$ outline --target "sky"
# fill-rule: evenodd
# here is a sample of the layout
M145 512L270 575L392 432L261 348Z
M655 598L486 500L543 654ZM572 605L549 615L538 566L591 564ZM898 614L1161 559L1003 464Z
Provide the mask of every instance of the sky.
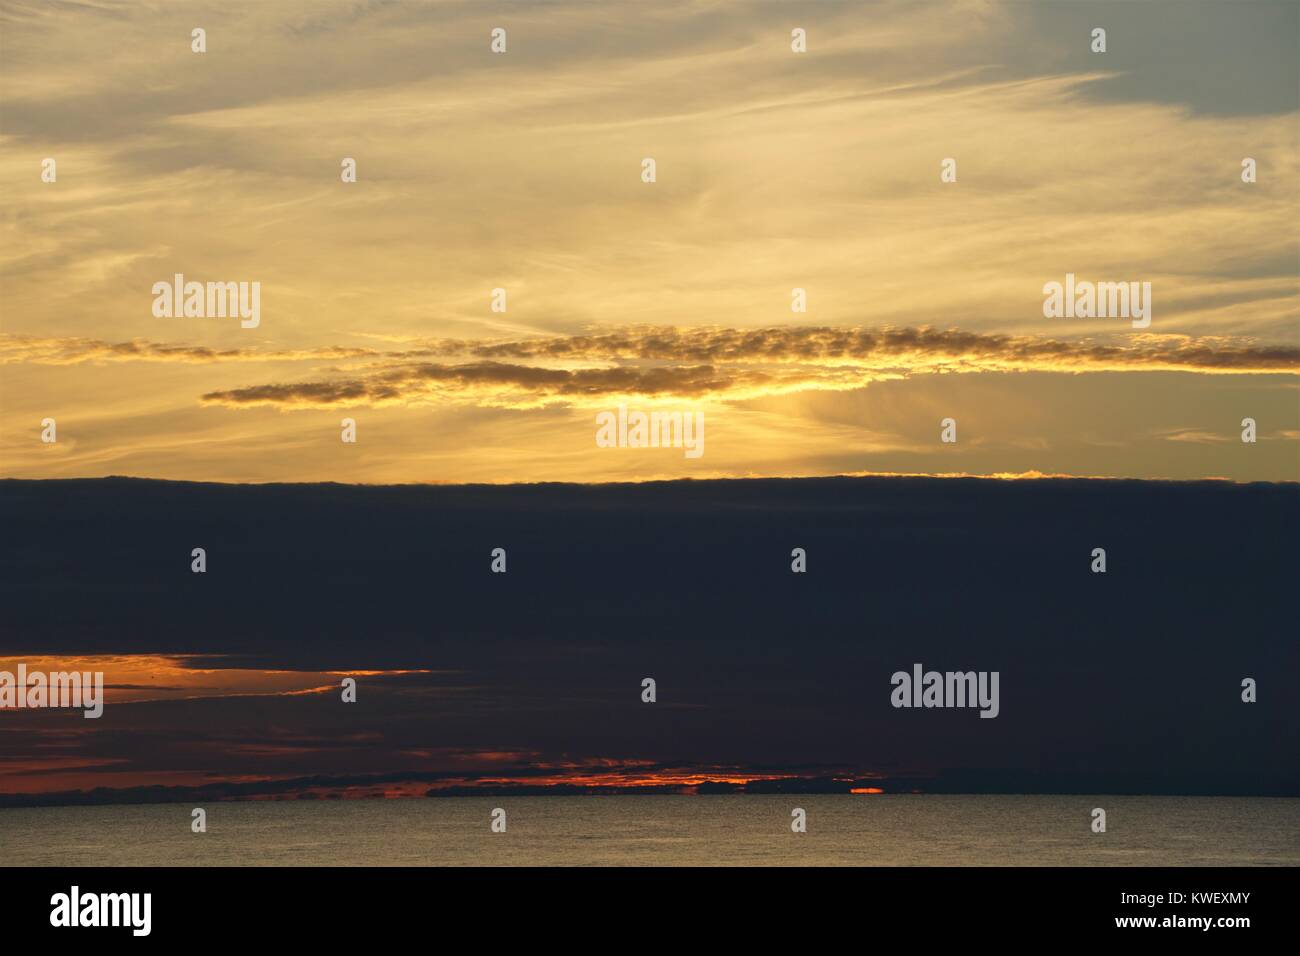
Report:
M789 775L867 788L942 789L962 773L975 789L1212 793L1300 793L1276 755L1296 736L1295 649L1285 642L1300 458L1300 6L1293 2L553 2L0 0L0 606L0 668L103 670L109 687L104 717L28 709L0 720L0 801L402 795L464 785L759 783ZM890 673L922 664L1002 673L1002 715L898 712L888 705ZM257 283L257 322L160 310L154 285L179 277L199 283ZM703 422L699 449L603 446L599 422L619 412L678 414ZM1068 279L1145 287L1146 317L1049 315L1046 289ZM1240 702L1242 677L1261 680L1258 707ZM1087 573L1096 546L1110 551L1107 575ZM811 573L791 574L793 547L807 548ZM496 546L510 551L508 575L488 570ZM653 708L639 699L645 675L660 681ZM345 677L361 685L355 706L338 698ZM206 548L208 570L192 574L192 548Z
M187 3L10 0L0 6L0 367L0 475L24 478L129 476L228 482L521 482L853 474L1045 474L1287 481L1300 479L1300 325L1297 321L1300 201L1300 7L1293 3L472 3L361 2ZM597 446L597 415L619 408L704 414L704 453ZM1151 283L1151 325L1135 329L1127 319L1044 317L1045 283L1086 280ZM154 315L154 282L259 282L260 320ZM1239 440L1245 417L1257 421L1257 443ZM1093 28L1106 28L1106 52L1091 52ZM956 420L956 442L940 441L942 419ZM206 53L191 52L193 28L206 30ZM506 29L506 53L491 51L493 28ZM342 159L356 160L357 182L341 181ZM356 443L340 441L343 418L356 421ZM1242 159L1255 159L1257 182L1242 182ZM793 29L806 30L807 52L791 50ZM946 158L956 159L956 182L940 181ZM791 311L794 288L806 291L806 312ZM57 441L41 441L45 418L56 420ZM55 159L56 181L42 182L43 159ZM655 182L643 182L643 159L655 159Z

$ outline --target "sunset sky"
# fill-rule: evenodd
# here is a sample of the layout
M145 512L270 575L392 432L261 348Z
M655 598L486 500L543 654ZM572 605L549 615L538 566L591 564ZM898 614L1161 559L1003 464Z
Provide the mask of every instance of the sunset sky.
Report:
M0 668L102 669L110 686L103 718L29 709L0 719L0 797L170 785L221 797L414 793L463 781L675 783L831 774L871 790L874 776L996 770L1002 787L1153 786L1160 792L1299 792L1294 771L1271 769L1300 712L1277 688L1296 665L1290 622L1300 436L1300 3L1283 2L553 2L0 0L0 608ZM888 674L915 661L1002 671L1006 703L997 721L899 713L888 705ZM1071 274L1086 282L1150 283L1151 321L1044 316L1044 287ZM703 450L598 447L597 416L620 408L704 415ZM154 287L185 281L260 284L260 318L156 316ZM1240 706L1240 675L1263 676L1259 707ZM648 709L637 695L646 673L661 680L662 702ZM1092 578L1088 553L1108 547L1112 570ZM488 571L495 547L510 549L509 575ZM348 674L364 688L355 707L337 692ZM808 548L809 574L791 574L791 548ZM202 546L210 568L191 574L190 549ZM112 476L173 481L45 481Z
M5 212L0 224L0 475L28 478L122 475L219 481L492 482L895 472L1297 480L1300 140L1296 3L596 4L35 2L4 4L0 172ZM705 454L596 447L595 414L619 406L705 413ZM1150 281L1154 320L1138 331L1124 319L1043 318L1043 286L1069 272L1091 281ZM154 318L152 285L179 272L188 280L261 282L261 325L244 330L234 318ZM958 419L958 443L938 441L944 417ZM339 441L341 418L357 419L358 443ZM1094 26L1108 29L1107 53L1088 50ZM1239 441L1243 417L1258 421L1258 444ZM507 29L508 53L488 49L495 26ZM940 161L957 159L957 183L940 182ZM357 160L358 182L340 182L342 158ZM207 30L207 53L190 52L192 28ZM792 28L807 30L808 53L791 52ZM1242 158L1257 160L1258 182L1241 182ZM794 287L807 289L807 313L790 311ZM57 420L58 442L39 441L44 418ZM57 182L41 182L42 159L57 160ZM641 182L644 157L656 159L657 182ZM507 312L489 308L496 287L507 289Z

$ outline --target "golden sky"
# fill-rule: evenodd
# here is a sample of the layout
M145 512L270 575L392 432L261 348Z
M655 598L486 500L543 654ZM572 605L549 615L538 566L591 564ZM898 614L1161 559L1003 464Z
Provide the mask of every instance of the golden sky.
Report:
M872 472L1300 479L1300 326L1297 322L1300 110L1296 3L511 3L323 2L205 3L16 0L1 6L0 476L32 478L123 475L218 481L573 481ZM1139 331L1125 319L1044 318L1043 286L1070 273L1091 281L1151 282L1152 324ZM597 448L595 414L619 407L704 413L706 450ZM152 286L179 273L188 280L261 283L261 320L154 316ZM940 420L957 419L958 442L940 443ZM1258 421L1258 443L1240 441L1242 418ZM1089 51L1095 26L1107 28L1107 53ZM342 418L356 419L357 443L339 441ZM490 51L492 28L507 30L507 53ZM957 182L940 182L940 162L957 159ZM806 289L807 312L791 312L791 289ZM42 419L56 419L58 442L41 442ZM357 183L340 181L343 158L356 159ZM807 30L807 53L791 51L793 28ZM1258 182L1241 182L1244 157L1257 161ZM191 52L193 28L206 30L206 53ZM491 311L493 288L507 290L506 312ZM43 159L56 160L57 181L42 182ZM656 182L641 181L645 157L656 160Z

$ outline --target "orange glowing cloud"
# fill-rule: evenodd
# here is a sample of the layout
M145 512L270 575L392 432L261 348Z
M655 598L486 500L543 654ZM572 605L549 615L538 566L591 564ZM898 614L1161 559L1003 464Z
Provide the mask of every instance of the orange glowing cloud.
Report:
M344 677L379 677L434 673L427 670L371 670L301 671L244 667L204 666L227 660L219 656L197 655L103 655L47 656L0 656L0 671L16 673L20 664L26 665L27 672L103 672L106 704L123 704L158 701L228 697L304 695L336 691Z

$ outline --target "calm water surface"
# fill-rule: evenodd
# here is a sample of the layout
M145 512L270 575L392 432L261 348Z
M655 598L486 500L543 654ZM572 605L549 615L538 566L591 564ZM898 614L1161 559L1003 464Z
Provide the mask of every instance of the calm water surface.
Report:
M191 805L0 809L0 865L711 865L1300 865L1300 799L1041 796L818 795L814 796L628 796L470 798L232 803L209 803L207 834L190 833ZM490 833L490 811L499 805L507 810L507 833ZM807 809L808 833L791 833L790 811L795 807ZM1091 809L1106 808L1108 833L1090 833Z

